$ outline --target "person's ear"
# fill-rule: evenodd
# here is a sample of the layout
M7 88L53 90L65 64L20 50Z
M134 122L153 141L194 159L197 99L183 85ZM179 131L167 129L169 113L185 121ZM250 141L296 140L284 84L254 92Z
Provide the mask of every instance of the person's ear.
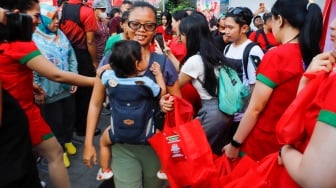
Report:
M281 27L283 27L285 21L283 17L280 15L277 16L277 19L272 20L276 23L275 24L280 28Z
M244 24L241 28L241 32L244 34L248 33L249 29L249 26L245 24L245 26Z

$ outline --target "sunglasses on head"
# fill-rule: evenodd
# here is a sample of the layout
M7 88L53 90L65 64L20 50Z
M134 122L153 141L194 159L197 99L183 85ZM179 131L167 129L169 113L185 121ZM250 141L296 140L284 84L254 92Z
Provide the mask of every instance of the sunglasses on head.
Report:
M242 16L242 11L243 13L244 9L239 7L232 7L234 8L230 8L228 11L229 14L236 16Z

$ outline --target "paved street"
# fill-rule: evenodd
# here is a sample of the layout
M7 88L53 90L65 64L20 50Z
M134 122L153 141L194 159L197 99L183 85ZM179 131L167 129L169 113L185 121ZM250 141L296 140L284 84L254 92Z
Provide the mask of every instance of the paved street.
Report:
M91 169L87 168L82 161L83 143L84 137L79 137L74 134L73 141L74 144L77 148L77 154L73 156L69 156L70 161L72 165L67 169L70 177L71 183L72 188L108 188L113 188L113 184L112 181L101 182L96 180L96 177L99 166L98 164ZM46 163L43 159L38 165L41 180L45 181L47 184L47 188L52 188L52 184L50 183ZM103 115L102 113L98 127L103 131L109 123L109 115ZM99 147L99 136L95 136L95 144L97 151Z

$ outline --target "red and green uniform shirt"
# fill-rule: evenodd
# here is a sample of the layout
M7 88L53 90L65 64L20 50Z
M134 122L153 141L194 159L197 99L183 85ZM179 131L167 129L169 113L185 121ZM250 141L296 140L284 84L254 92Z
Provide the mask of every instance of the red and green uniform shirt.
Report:
M41 53L33 42L12 42L8 43L4 43L0 44L0 49L3 53L0 53L0 78L2 85L3 89L7 91L17 100L21 107L25 112L29 122L30 135L32 140L32 144L35 145L40 144L44 140L49 138L53 136L53 135L49 127L42 117L40 111L39 107L36 106L33 101L34 100L33 89L33 75L32 70L27 67L26 64L28 62L32 59L42 54Z
M299 82L304 71L304 67L299 45L300 44L289 43L291 44L285 44L271 50L263 57L262 61L257 70L257 80L260 82L273 89L273 91L264 109L260 114L254 128L245 141L242 150L244 152L255 160L259 160L269 154L277 151L280 147L276 139L275 126L277 122L286 109L294 99L296 96Z

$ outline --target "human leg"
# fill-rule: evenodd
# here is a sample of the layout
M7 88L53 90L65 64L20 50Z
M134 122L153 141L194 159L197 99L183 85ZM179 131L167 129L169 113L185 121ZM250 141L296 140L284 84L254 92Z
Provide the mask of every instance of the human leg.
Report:
M142 188L142 169L140 161L137 158L134 154L134 149L136 145L122 144L114 144L112 147L112 168L114 172L114 179L115 187L118 188Z
M76 111L75 104L75 100L74 96L72 96L65 98L63 101L62 110L63 108L63 124L64 144L65 151L70 155L73 155L77 153L77 149L76 148L71 141L74 129L75 119L75 115L74 115Z
M61 100L55 102L42 105L41 105L40 109L44 119L47 122L56 138L58 142L62 145L64 145L64 133L62 120L64 119L63 116L62 106L62 102Z
M112 143L110 138L109 135L108 130L109 132L110 128L106 128L102 135L100 139L100 165L103 170L110 168L111 149L111 145Z
M230 133L230 128L232 124L233 118L233 116L230 116L223 113L218 109L218 101L219 100L216 99L212 100L203 100L202 102L202 106L198 113L197 114L197 118L199 118L201 122L203 128L206 134L209 143L211 147L213 152L219 155L222 153L221 149L231 140L229 139Z
M70 116L65 114L68 113L65 103L66 102L64 98L55 102L47 104L42 105L41 107L41 111L45 120L49 125L53 132L57 140L61 145L63 147L62 152L63 150L63 161L65 166L68 167L71 165L68 156L66 152L65 143L66 145L65 135L66 129L65 131L66 124L68 120L66 116Z
M80 136L85 136L86 128L86 121L88 110L88 108L91 96L92 91L93 87L78 87L76 93L75 92L76 110L75 127L77 135ZM92 63L91 57L88 51L89 50L86 50L74 48L76 56L78 62L78 73L81 75L94 77L96 75L95 73L95 69ZM95 134L96 135L100 134L100 131L97 127Z
M34 147L38 153L42 156L47 159L48 163L49 176L55 188L70 188L70 182L68 174L66 169L63 163L63 150L61 146L58 142L55 137L51 137L50 139L44 140L38 145Z
M137 153L142 165L143 175L143 187L146 188L161 188L163 184L163 180L158 179L157 174L157 173L161 166L158 156L150 145L140 145L141 149Z
M110 168L111 162L110 164L111 152L111 144L112 144L111 140L109 136L109 133L110 127L106 128L102 135L100 139L100 165L101 167L98 172L97 176L97 180L103 180L110 179L113 175L113 173Z

